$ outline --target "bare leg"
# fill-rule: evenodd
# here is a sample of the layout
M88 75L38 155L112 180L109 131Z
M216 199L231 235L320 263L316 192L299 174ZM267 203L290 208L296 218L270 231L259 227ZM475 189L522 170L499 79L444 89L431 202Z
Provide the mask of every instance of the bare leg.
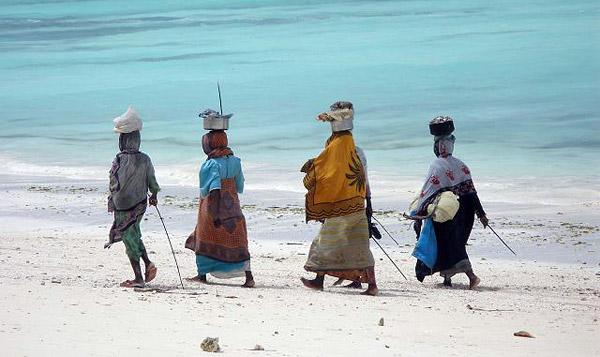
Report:
M125 287L143 287L144 285L144 280L142 276L141 268L139 260L130 258L130 263L134 272L135 276L135 279L131 281L132 280L127 280L121 283L120 286Z
M146 251L145 247L142 247L142 253L141 257L143 260L146 267L147 267L152 263L149 258Z
M133 280L137 283L143 283L144 281L143 277L142 276L141 268L139 260L136 260L130 259L130 262L132 267L134 271L135 276L135 280Z
M256 285L255 284L252 273L251 271L247 271L245 272L246 276L246 280L242 287L251 288L252 288Z
M321 273L317 273L316 278L312 280L304 279L306 278L301 278L301 280L306 287L317 290L323 290L324 278L325 274Z
M474 289L480 284L480 278L476 276L472 270L470 270L466 272L466 274L470 280L469 289L473 290Z
M144 262L145 266L145 282L149 282L153 280L156 276L157 272L157 269L155 265L150 260L147 254L145 247L142 247L142 253L141 257Z
M369 267L371 268L367 268L366 273L367 273L368 281L372 281L368 285L368 289L361 293L361 295L367 295L374 296L378 295L378 289L375 278L375 274L374 267Z

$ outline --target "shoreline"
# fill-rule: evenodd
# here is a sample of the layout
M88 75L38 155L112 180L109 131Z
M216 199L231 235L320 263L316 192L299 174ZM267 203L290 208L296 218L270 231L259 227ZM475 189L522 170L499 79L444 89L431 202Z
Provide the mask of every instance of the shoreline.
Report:
M495 201L487 198L493 196L483 183L479 191L492 226L510 245L521 246L525 259L559 262L576 262L586 258L585 246L594 252L600 251L600 220L595 213L600 206L600 200L580 201L581 197L573 197L552 202L524 202L519 204L504 200ZM60 226L52 220L85 230L93 236L105 236L112 221L112 215L106 212L107 183L103 180L84 180L42 176L0 175L0 191L3 199L0 203L0 217L12 219L0 230L0 234L29 234L29 226L17 223L23 221L52 226ZM293 191L281 190L253 189L250 184L247 189L240 197L242 208L248 222L249 236L256 240L294 240L310 244L320 226L315 222L305 223L304 210L304 194ZM195 225L198 205L197 189L193 186L163 185L159 197L159 204L169 230L184 240ZM411 222L402 218L405 202L409 202L412 192L395 190L396 195L373 190L374 214L401 244L412 249L414 238ZM484 230L476 220L469 244L478 252L485 253L493 258L514 260L512 255L489 230ZM154 211L150 205L146 212L144 225L156 231L157 223ZM277 237L273 232L287 232L284 239ZM569 246L576 248L573 252L578 254L567 254ZM543 249L545 243L554 243L549 249ZM383 231L386 244L392 242ZM537 255L535 247L541 247ZM371 185L376 187L377 180Z

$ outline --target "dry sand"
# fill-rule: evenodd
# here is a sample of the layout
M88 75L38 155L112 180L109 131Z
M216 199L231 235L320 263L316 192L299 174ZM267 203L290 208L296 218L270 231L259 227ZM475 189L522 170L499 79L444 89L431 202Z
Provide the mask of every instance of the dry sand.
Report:
M209 276L210 285L187 283L181 291L169 246L155 211L150 207L142 227L147 248L159 269L157 279L148 286L160 290L141 292L117 287L120 281L132 277L122 243L102 250L112 218L106 211L105 182L11 175L0 177L0 285L0 343L2 356L183 356L206 355L199 347L205 337L219 337L223 354L234 356L491 356L600 356L600 221L597 212L600 205L597 193L588 200L575 199L566 203L518 205L497 200L486 203L485 184L482 196L492 223L520 255L515 258L488 232L476 226L468 249L476 272L483 279L478 291L467 290L467 277L454 278L454 288L442 288L439 276L427 278L423 285L414 278L411 252L415 242L409 224L399 218L408 197L376 200L377 216L398 240L400 247L386 237L381 241L409 278L406 282L373 244L380 297L363 297L355 290L329 286L335 281L327 277L325 292L310 291L302 286L298 277L311 276L302 270L310 242L320 226L303 222L302 194L249 189L242 199L248 223L253 267L257 284L255 289L239 289L242 280L217 280ZM190 187L164 186L159 201L184 278L195 275L194 253L183 249L183 242L195 224L196 208L195 190ZM514 337L513 332L526 330L536 338ZM265 351L251 351L258 343Z

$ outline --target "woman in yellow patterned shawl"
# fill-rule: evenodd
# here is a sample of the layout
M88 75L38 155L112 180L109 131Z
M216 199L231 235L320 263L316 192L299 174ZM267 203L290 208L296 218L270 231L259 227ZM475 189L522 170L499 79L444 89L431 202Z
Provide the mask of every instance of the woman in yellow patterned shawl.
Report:
M316 158L306 162L301 171L306 173L304 184L308 191L306 195L306 221L315 220L323 223L321 229L311 245L305 269L318 275L312 280L301 278L305 286L322 291L325 274L359 283L368 283L368 288L362 294L377 295L378 291L374 271L374 260L369 247L369 234L367 216L365 209L365 200L368 191L365 167L359 156L352 135L353 107L351 102L336 102L331 107L331 111L319 114L318 120L331 122L333 133L327 141L325 148Z

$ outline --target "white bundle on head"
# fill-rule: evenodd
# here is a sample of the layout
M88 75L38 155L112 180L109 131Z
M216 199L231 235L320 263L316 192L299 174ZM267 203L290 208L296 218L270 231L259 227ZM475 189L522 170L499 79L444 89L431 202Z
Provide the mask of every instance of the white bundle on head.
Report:
M113 131L120 133L130 133L136 131L141 131L143 126L142 121L139 115L133 107L130 105L128 109L125 113L113 119L114 125Z
M353 106L351 102L339 101L330 106L330 111L321 113L317 116L317 120L324 121L328 121L330 122L335 121L352 120L354 116Z
M326 122L330 122L333 132L337 132L341 131L352 130L353 126L353 121L354 115L353 106L351 102L343 101L338 101L330 106L330 111L321 113L317 116L317 120Z

